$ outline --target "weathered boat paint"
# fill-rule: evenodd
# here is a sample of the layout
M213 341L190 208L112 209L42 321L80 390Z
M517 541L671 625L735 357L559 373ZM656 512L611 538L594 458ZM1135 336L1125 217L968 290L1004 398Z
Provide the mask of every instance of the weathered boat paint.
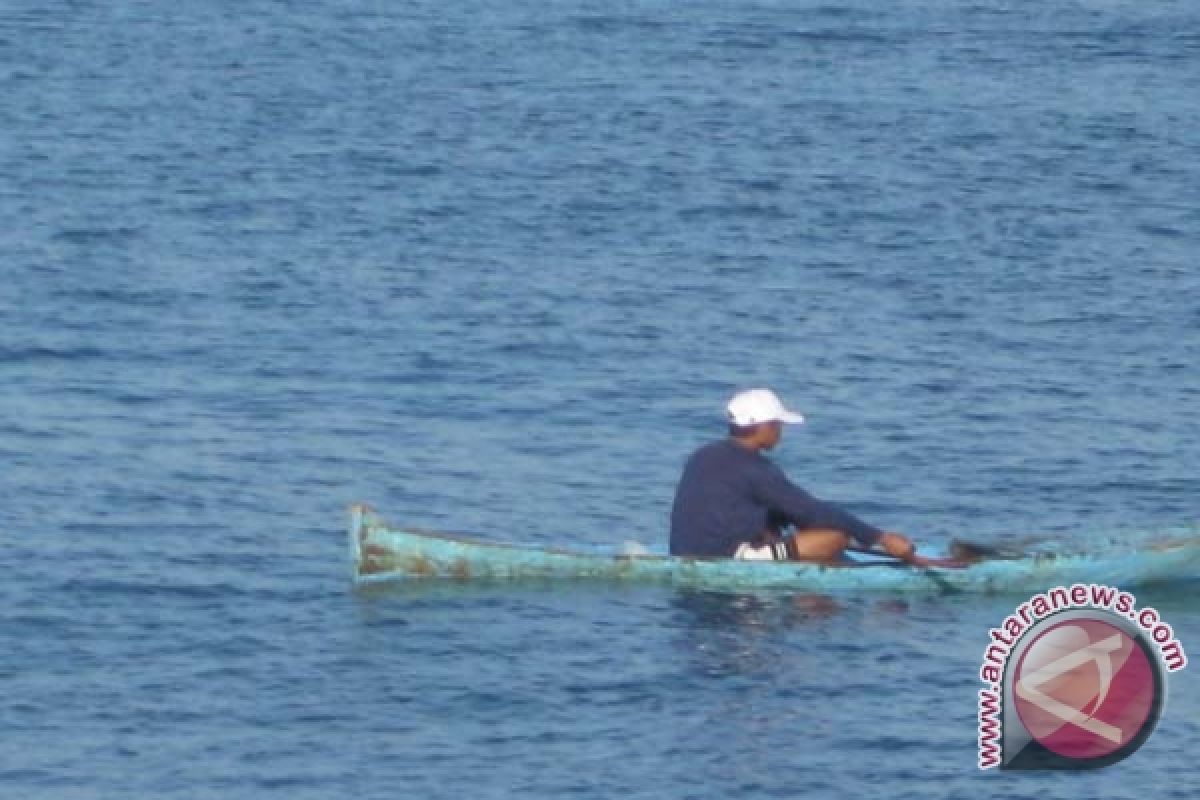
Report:
M1200 535L1140 546L1112 546L1096 553L1034 556L1025 559L987 561L962 569L918 569L903 565L825 566L792 562L751 562L728 559L693 559L656 555L616 555L494 543L452 535L390 526L367 506L359 503L350 508L349 544L353 578L357 584L420 579L476 580L585 579L656 583L718 589L785 589L810 591L999 592L1041 592L1053 586L1094 583L1123 588L1195 580L1200 576Z

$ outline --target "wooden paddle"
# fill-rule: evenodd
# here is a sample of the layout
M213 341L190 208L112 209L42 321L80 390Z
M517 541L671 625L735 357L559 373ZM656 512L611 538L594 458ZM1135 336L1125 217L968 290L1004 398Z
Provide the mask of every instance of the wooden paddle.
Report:
M907 565L927 577L945 594L957 593L961 590L949 582L939 571L946 569L962 569L970 566L971 562L963 561L953 557L949 558L936 558L920 556L914 553L906 558L898 557L880 550L852 545L846 550L884 557L891 560L886 561L872 562L896 566Z
M948 550L950 555L941 558L925 557L914 554L911 559L899 559L883 551L870 548L851 546L848 550L868 554L888 557L918 567L927 567L949 569L964 568L983 561L1002 560L1020 560L1029 557L1028 545L1045 539L1041 537L1028 537L1025 539L1000 545L994 545L955 538L951 539Z
M951 540L949 548L950 557L965 564L971 564L989 560L1017 560L1028 557L1028 553L1023 549L1007 548L973 542L956 538Z
M915 554L906 561L915 567L924 568L957 569L962 569L970 566L972 563L955 557L924 557Z

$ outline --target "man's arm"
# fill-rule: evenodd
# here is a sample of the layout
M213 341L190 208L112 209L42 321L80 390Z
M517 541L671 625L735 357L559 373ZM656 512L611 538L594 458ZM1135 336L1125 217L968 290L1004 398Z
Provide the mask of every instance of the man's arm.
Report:
M890 542L899 549L900 544L884 537L901 537L897 534L887 534L836 505L819 499L792 483L780 469L770 464L762 473L755 487L758 499L773 511L783 515L800 530L819 528L838 530L848 534L866 548L880 544L886 548Z

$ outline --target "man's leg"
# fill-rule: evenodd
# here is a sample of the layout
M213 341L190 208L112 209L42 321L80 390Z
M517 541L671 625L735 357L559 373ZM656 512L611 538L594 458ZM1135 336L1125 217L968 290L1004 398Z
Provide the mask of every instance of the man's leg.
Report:
M819 563L834 563L841 560L845 549L850 543L850 537L841 531L822 529L798 531L790 537L788 550L790 557L794 560Z

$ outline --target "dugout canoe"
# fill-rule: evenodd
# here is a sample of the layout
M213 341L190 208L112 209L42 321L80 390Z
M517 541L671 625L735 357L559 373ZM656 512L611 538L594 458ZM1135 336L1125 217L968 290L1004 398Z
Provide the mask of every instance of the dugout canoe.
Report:
M665 584L722 590L773 589L828 592L866 591L936 592L941 591L1036 593L1058 585L1094 583L1123 588L1192 581L1200 577L1200 534L1137 545L1112 544L1090 554L1040 554L1021 558L984 561L965 568L918 568L877 559L832 566L787 562L756 562L576 551L501 543L390 525L364 503L350 507L349 552L355 584L421 580L507 580L586 579Z

